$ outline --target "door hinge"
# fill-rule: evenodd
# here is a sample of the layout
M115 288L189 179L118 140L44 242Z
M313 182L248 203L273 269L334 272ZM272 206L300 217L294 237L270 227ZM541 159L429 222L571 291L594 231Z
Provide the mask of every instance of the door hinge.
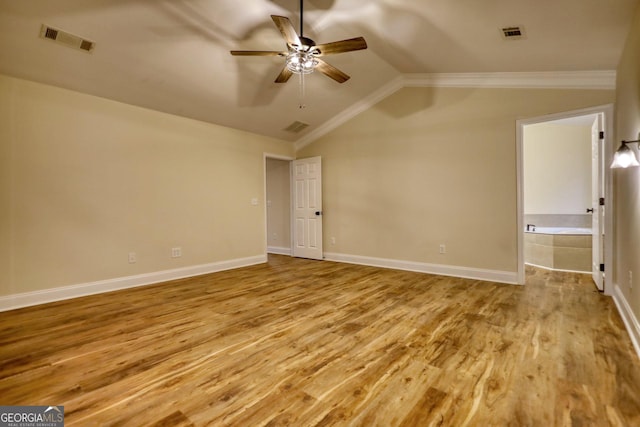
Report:
M605 272L605 264L600 264L600 272Z
M599 134L599 139L603 140L604 138L604 131L600 131Z
M599 206L604 206L605 204L605 199L606 198L602 197L600 198L599 199Z

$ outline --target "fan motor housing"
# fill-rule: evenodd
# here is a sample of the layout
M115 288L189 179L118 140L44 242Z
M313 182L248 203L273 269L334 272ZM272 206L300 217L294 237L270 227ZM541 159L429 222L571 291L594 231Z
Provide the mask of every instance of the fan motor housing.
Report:
M314 41L311 39L303 36L299 36L300 42L301 40L302 46L300 47L307 48L304 50L308 50L316 45L315 41Z

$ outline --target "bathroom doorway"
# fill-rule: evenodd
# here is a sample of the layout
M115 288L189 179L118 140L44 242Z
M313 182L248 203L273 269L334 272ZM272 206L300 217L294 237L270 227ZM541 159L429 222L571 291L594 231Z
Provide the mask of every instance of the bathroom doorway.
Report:
M598 290L606 290L606 261L611 259L612 216L609 207L611 174L607 166L611 156L611 130L612 106L600 107L517 121L518 204L518 282L524 283L525 263L552 270L591 273Z

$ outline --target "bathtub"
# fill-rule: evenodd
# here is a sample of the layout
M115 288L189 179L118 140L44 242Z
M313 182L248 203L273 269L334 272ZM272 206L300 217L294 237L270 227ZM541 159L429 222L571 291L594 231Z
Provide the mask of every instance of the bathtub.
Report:
M592 235L592 228L568 227L535 227L534 231L524 231L528 233L549 234L574 235Z
M525 263L528 264L553 270L580 272L592 272L592 230L588 228L560 227L536 227L534 231L525 231L524 241Z

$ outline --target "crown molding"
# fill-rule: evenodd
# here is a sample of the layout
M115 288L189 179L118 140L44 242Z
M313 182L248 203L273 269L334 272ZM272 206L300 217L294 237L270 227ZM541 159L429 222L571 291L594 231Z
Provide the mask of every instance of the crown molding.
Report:
M616 83L616 70L604 70L602 71L527 72L466 73L426 73L402 74L366 97L346 109L303 136L295 142L295 149L299 150L313 142L363 112L369 109L377 103L401 89L408 87L442 87L473 88L507 88L530 89L573 89L614 90Z
M464 87L487 88L518 88L549 89L591 89L614 90L616 82L616 72L609 70L603 71L575 71L553 72L509 72L487 73L444 73L422 74L404 74L404 87Z
M295 149L298 150L313 142L324 135L361 113L369 109L374 105L404 87L404 76L400 75L366 97L357 102L303 136L295 142Z

